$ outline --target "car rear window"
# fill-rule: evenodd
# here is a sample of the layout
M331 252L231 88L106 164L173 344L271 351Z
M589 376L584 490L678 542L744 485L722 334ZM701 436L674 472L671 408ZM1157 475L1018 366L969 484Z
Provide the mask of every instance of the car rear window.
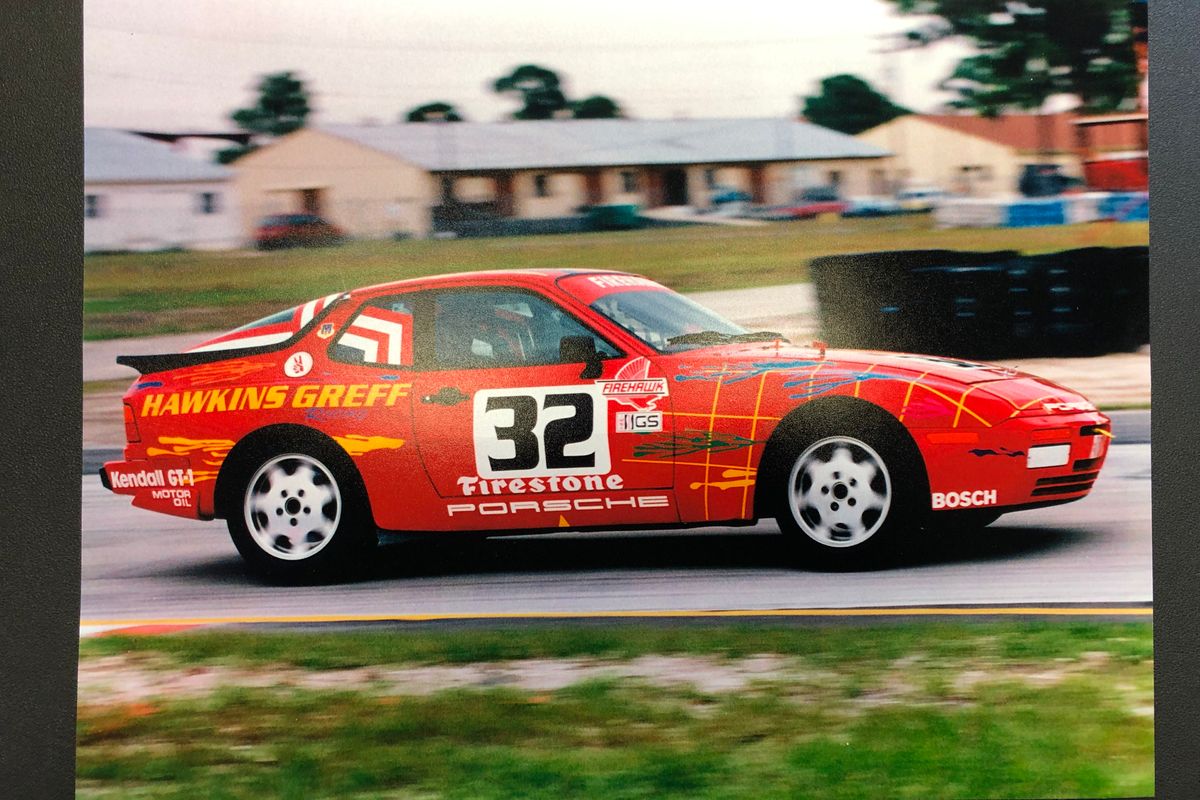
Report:
M240 349L268 346L285 342L293 338L319 315L332 306L343 296L339 292L279 312L238 327L195 348L193 352Z

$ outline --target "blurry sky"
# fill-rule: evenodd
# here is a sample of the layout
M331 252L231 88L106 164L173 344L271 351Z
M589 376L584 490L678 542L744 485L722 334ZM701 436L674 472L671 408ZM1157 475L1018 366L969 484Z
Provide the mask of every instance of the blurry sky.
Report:
M887 44L880 36L909 28L918 20L897 16L884 0L729 0L725 2L658 0L504 0L500 2L404 0L88 0L84 4L84 124L168 130L233 128L228 113L253 101L257 76L290 68L302 75L311 90L316 122L390 122L414 106L439 99L454 103L473 121L504 118L517 107L516 99L492 94L489 83L521 63L535 63L558 71L572 99L600 92L616 99L629 115L641 118L767 116L795 114L799 96L814 93L819 78L842 72L857 73L911 109L932 110L947 97L933 88L967 50L956 41L888 57L874 52Z

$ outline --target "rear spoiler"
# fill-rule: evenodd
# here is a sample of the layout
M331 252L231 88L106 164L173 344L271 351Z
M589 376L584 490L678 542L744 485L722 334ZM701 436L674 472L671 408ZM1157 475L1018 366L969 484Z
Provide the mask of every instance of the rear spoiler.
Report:
M226 360L231 358L270 352L280 349L280 345L268 345L257 347L165 354L143 355L121 355L116 357L116 363L133 368L143 375Z

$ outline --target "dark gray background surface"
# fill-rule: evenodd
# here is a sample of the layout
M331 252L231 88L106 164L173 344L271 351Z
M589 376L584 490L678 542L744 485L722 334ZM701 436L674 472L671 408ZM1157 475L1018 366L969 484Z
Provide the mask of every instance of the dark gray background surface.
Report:
M0 787L10 797L51 798L73 796L74 719L79 583L79 541L77 535L80 506L79 358L81 289L81 0L45 0L36 4L6 3L0 60L3 191L0 195L0 250L6 289L2 339L7 372L0 421L7 438L0 469L3 493L0 505L0 633L0 672L7 686L0 696ZM1200 179L1195 78L1200 74L1200 5L1190 0L1155 0L1151 9L1152 77L1151 175L1154 193L1151 229L1155 413L1154 532L1158 797L1185 800L1200 797L1200 669L1200 619L1195 588L1200 576L1200 549L1195 532L1200 511L1195 452L1200 293L1196 200Z

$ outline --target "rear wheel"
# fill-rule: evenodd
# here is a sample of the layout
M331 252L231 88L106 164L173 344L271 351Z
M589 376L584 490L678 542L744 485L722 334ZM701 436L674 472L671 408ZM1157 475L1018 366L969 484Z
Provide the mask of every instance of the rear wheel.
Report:
M779 525L802 561L832 567L865 566L896 557L907 535L919 527L923 496L927 504L927 484L920 454L900 424L877 413L856 414L852 425L845 419L835 426L806 423L791 429L776 465L773 499Z
M349 458L329 447L312 447L248 460L237 477L240 493L236 507L230 509L228 525L233 542L250 567L266 577L289 580L324 578L335 575L365 554L377 540L361 486Z

